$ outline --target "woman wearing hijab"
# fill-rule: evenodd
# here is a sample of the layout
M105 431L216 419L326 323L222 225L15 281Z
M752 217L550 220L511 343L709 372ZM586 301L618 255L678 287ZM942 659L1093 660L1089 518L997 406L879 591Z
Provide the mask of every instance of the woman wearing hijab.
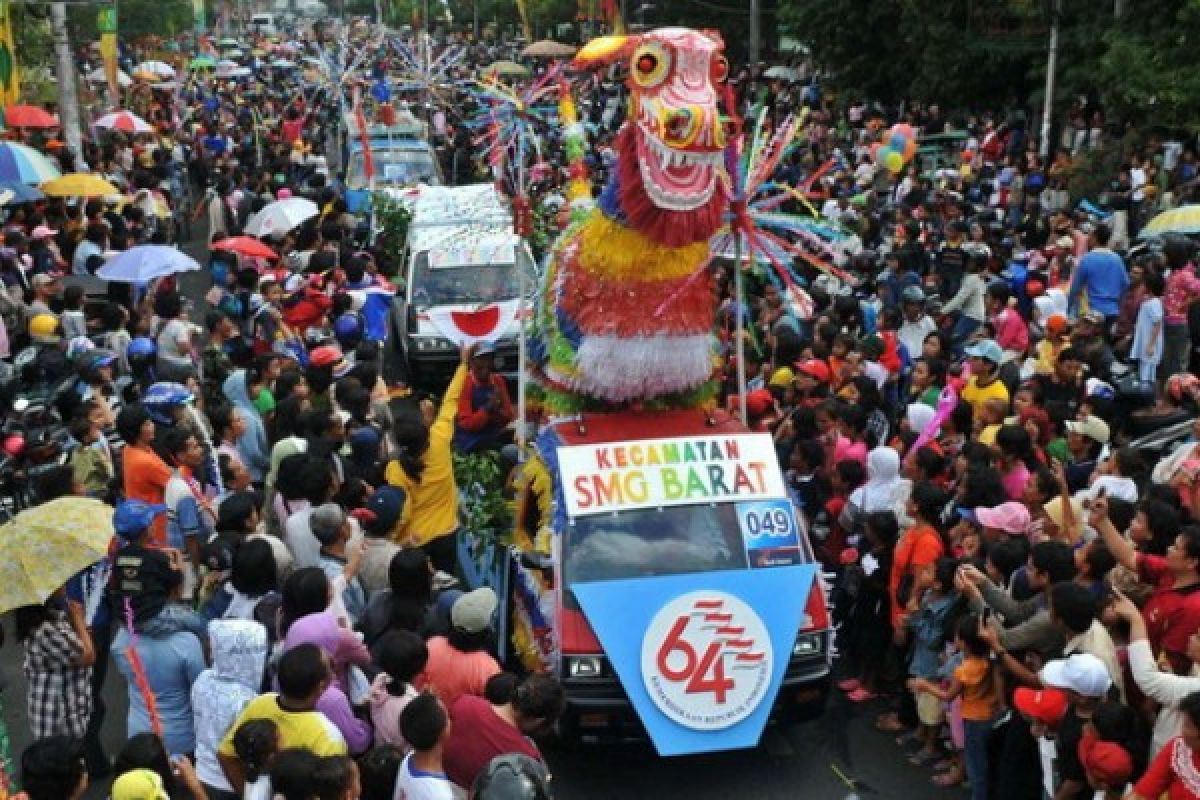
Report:
M861 523L867 514L878 511L892 511L900 518L911 486L910 482L900 476L900 457L894 448L884 446L875 448L867 454L867 483L852 492L842 511L839 522L845 530L857 532L861 529Z

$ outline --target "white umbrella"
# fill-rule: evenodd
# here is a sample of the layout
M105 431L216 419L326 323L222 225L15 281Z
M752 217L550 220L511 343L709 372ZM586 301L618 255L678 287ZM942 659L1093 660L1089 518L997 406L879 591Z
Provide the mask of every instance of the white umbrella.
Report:
M125 283L144 284L154 279L182 272L197 271L201 269L200 264L181 251L173 247L157 245L140 245L119 253L97 271L97 276L103 279Z
M146 73L160 79L170 79L176 77L176 70L171 66L165 62L154 60L150 60L140 63L134 67L134 73Z
M105 115L99 118L94 122L94 126L98 128L116 130L129 133L152 133L155 129L143 119L129 111L117 111Z
M86 79L89 83L102 84L108 80L105 71L102 67L93 70L85 75ZM117 83L119 87L127 87L132 85L132 80L129 75L119 69L117 72Z
M798 79L799 75L798 71L794 68L785 66L773 66L764 72L764 76L769 79L777 79L789 81L794 81Z
M252 216L245 226L244 233L251 236L260 237L282 234L293 229L319 213L318 206L312 201L298 197L291 197L271 203Z
M294 62L286 59L277 59L270 62L269 67L280 69L290 69L296 66Z

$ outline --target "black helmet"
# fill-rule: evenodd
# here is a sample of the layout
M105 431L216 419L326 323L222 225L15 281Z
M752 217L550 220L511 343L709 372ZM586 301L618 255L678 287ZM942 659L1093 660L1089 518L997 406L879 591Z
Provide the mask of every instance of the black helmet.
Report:
M473 785L471 796L475 800L550 800L549 777L547 769L541 762L526 755L513 753L494 757L477 777Z

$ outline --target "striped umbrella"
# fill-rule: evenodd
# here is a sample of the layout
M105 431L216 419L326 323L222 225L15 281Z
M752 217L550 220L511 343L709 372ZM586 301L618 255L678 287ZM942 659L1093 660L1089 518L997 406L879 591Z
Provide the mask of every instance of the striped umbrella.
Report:
M1 142L0 147L0 181L27 184L39 184L60 177L60 170L42 153L26 145L14 142Z
M1153 218L1139 233L1138 238L1143 239L1158 235L1170 233L1185 234L1200 234L1200 203L1182 206L1162 212Z
M129 111L117 111L105 115L97 119L93 125L97 128L116 130L129 133L149 133L154 132L154 128L143 119Z

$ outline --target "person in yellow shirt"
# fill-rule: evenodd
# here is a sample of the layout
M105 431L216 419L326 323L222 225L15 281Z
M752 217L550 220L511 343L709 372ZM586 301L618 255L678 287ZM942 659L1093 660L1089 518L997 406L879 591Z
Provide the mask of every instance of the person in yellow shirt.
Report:
M261 694L247 705L227 732L218 749L218 760L235 793L240 796L244 789L245 772L232 742L238 729L248 721L264 719L274 722L278 731L278 749L304 748L319 756L345 755L348 747L338 729L322 712L315 710L318 699L333 680L333 670L328 656L316 644L304 643L287 650L280 659L278 670L279 693Z
M1054 366L1060 352L1067 347L1070 343L1066 335L1067 327L1067 318L1061 314L1052 314L1045 323L1046 335L1038 344L1036 350L1037 358L1035 366L1035 373L1048 375L1054 373Z
M974 415L977 419L982 417L987 401L991 399L1002 400L1007 408L1010 399L1008 389L998 376L998 372L1003 359L1003 352L996 342L986 338L968 346L965 351L969 359L971 375L962 392L962 400L971 405Z
M456 573L458 514L458 490L453 472L452 443L455 416L468 371L468 364L477 346L473 345L463 349L461 361L447 389L437 413L433 417L430 406L422 407L422 417L397 420L393 433L398 450L396 458L385 469L385 481L404 490L408 500L392 540L401 545L415 544L425 549L436 569L451 574Z

